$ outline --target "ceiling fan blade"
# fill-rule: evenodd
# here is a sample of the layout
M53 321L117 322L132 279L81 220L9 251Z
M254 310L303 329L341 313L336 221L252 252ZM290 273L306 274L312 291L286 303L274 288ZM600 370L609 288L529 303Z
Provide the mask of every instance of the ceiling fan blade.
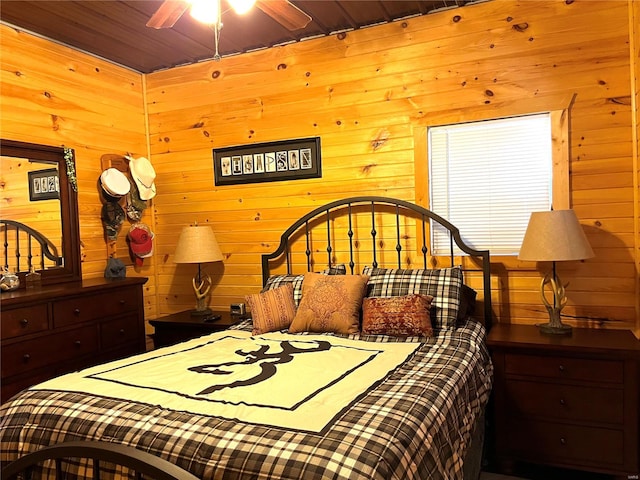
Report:
M265 13L271 16L272 18L285 27L290 30L296 30L304 28L313 20L310 16L287 0L256 0L256 6Z
M189 6L189 2L182 0L165 0L160 6L156 12L154 13L146 24L146 26L158 29L172 27L183 14Z

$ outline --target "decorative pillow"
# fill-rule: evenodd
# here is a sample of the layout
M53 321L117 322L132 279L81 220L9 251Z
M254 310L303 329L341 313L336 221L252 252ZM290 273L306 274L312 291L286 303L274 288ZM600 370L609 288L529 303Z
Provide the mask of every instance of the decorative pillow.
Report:
M252 294L245 296L245 300L250 309L253 322L253 334L256 335L286 329L289 327L295 316L296 307L293 300L293 287L289 282L277 288L273 289L266 292L257 294Z
M332 276L313 273L304 274L303 294L294 319L289 329L289 333L308 332L314 332L318 333L331 332L346 334L359 333L359 315L363 298L365 294L368 277L363 275L338 275Z
M363 300L363 317L362 334L401 336L433 336L433 330L430 315L430 308L433 297L429 295L417 294L411 294L406 296L386 297L370 297Z
M296 307L299 305L302 294L302 286L304 275L282 274L280 275L276 275L269 277L261 292L265 292L278 287L286 283L291 283L293 287L293 296ZM346 265L340 264L328 268L319 273L326 275L346 275Z
M464 322L468 317L473 315L475 310L477 292L473 289L464 284L463 284L461 289L460 296L459 310L458 311L457 320L459 324Z
M367 288L367 297L384 297L401 296L411 294L425 294L433 297L430 313L433 327L437 329L455 329L459 310L460 292L463 283L462 271L460 267L428 270L422 269L388 269L364 267L363 274L370 276Z
M329 267L318 273L329 275L346 275L346 265L344 264L338 264Z

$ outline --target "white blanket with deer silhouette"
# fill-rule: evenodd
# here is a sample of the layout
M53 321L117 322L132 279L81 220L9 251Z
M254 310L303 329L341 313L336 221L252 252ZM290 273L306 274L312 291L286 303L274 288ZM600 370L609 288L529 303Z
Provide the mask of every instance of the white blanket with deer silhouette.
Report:
M225 331L175 346L63 376L38 385L38 389L73 391L161 406L172 410L239 420L244 422L319 433L347 408L382 381L418 349L419 343L372 343L321 335L296 336L278 333L255 336L243 331Z

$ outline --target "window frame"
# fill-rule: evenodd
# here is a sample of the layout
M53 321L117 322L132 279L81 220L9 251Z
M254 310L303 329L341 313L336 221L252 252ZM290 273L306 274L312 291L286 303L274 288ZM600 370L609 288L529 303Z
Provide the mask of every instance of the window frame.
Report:
M414 155L416 203L430 209L428 139L428 128L452 124L505 118L542 113L549 113L551 122L552 170L552 204L554 209L570 209L570 181L569 176L570 154L570 113L576 94L569 96L563 95L525 101L518 101L516 105L506 102L502 104L486 105L481 107L430 114L414 124ZM516 255L492 255L492 258L509 266L520 265ZM440 263L437 257L433 257L433 265L436 266ZM461 257L461 263L466 264L464 257Z

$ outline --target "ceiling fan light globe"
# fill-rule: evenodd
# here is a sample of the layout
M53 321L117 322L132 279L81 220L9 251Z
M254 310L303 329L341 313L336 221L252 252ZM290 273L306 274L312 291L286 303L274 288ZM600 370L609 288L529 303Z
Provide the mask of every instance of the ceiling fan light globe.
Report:
M234 10L237 14L242 15L248 12L255 4L255 0L228 0Z
M219 20L219 1L215 0L214 1L208 0L192 0L191 2L190 15L199 22L212 25L216 24Z

